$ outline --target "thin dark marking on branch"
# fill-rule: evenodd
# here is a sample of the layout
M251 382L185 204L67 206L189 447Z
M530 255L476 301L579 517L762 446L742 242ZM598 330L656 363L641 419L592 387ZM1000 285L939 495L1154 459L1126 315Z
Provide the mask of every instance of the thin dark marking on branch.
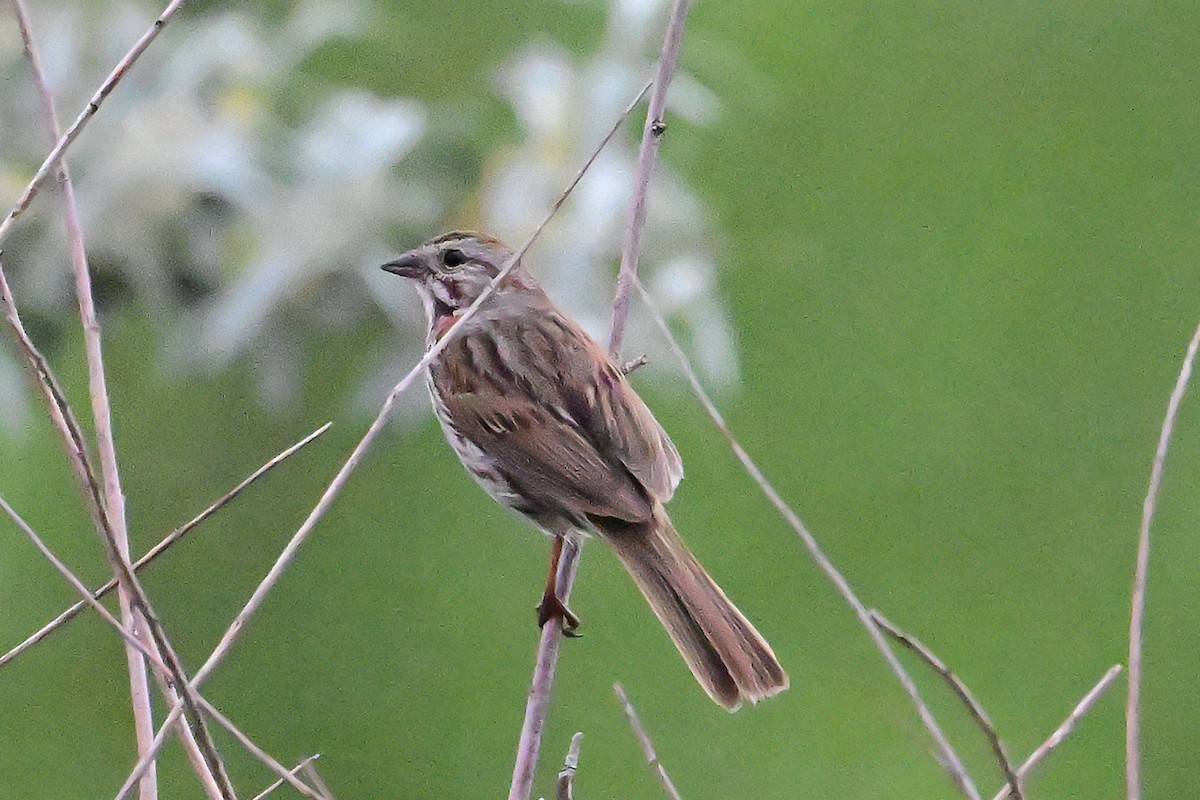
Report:
M1189 382L1197 350L1200 346L1200 326L1189 343L1184 360L1169 400L1154 458L1148 489L1144 501L1137 548L1137 557L1132 589L1128 663L1129 669L1126 711L1126 787L1128 800L1141 800L1141 701L1143 632L1150 546L1150 531L1170 440L1178 411Z
M1121 664L1117 664L1110 668L1095 686L1085 695L1055 732L1033 752L1017 771L1018 777L1023 780L1027 778L1034 768L1069 736L1082 717L1086 715L1111 686L1122 670ZM1005 800L1010 794L1010 785L1006 784L993 800Z
M247 488L283 461L323 434L331 427L332 423L327 423L320 428L278 454L260 467L195 517L166 536L132 565L135 571L143 568L197 527L231 502ZM86 601L80 600L71 606L0 658L0 668L2 668L55 631L78 616L88 605ZM112 591L117 585L116 579L112 579L90 594L95 599L101 599Z
M848 581L830 560L813 535L773 486L733 434L724 418L704 389L691 363L643 285L635 276L634 286L641 296L651 316L680 364L696 396L748 474L797 535L813 560L853 611L906 693L938 749L940 761L957 788L971 800L981 800L977 787L922 697L912 678L904 668Z
M972 718L985 736L1008 783L1010 794L1014 800L1023 800L1019 775L1012 765L1005 747L985 710L962 680L931 650L920 640L896 626L876 609L870 609L870 615L876 625L899 643L914 653L939 675L963 704Z
M677 790L658 757L652 742L622 685L618 682L614 684L614 691L623 708L625 715L641 746L648 764L654 772L665 792L671 800L682 800Z

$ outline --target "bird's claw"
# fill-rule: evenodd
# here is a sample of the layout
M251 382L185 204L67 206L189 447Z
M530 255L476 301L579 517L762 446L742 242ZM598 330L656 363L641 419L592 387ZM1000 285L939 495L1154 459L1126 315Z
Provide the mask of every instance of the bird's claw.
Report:
M550 621L555 619L559 621L561 631L564 636L570 638L579 638L578 629L580 625L580 619L554 594L546 593L536 608L537 612L537 619L539 628L543 627Z

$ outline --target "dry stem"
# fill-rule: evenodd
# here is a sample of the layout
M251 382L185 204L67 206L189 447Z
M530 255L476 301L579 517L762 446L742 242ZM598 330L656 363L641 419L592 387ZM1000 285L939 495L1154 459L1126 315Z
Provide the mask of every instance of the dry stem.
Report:
M658 757L652 742L640 720L623 686L619 682L614 684L614 691L623 708L630 725L638 739L648 763L668 796L672 800L681 800L680 795Z
M623 339L633 281L637 274L641 236L645 225L647 196L649 184L665 127L665 116L667 92L674 74L683 39L684 27L691 0L674 0L653 83L654 87L649 100L639 152L638 165L630 207L610 326L609 354L616 360L619 356Z
M1023 800L1019 777L993 724L981 705L961 679L931 650L920 640L896 626L876 609L870 609L870 615L876 625L902 645L913 652L939 674L966 708L969 714L984 734L1007 780L1013 800Z
M1122 670L1121 665L1117 664L1110 668L1095 686L1085 695L1055 732L1033 752L1017 771L1018 778L1024 780L1041 761L1070 735L1081 718L1085 716L1110 687ZM993 800L1005 800L1010 794L1011 784L1006 784Z
M230 503L246 489L273 468L327 431L333 423L328 423L278 454L260 467L195 517L166 536L132 565L135 572L147 565L210 517ZM69 622L89 605L81 599L0 658L0 669L5 666L59 628ZM95 599L101 599L116 587L117 581L112 579L90 594Z
M70 464L81 485L95 524L108 548L110 563L114 563L112 541L107 519L102 510L102 499L96 478L91 466L82 432L66 398L46 360L27 335L22 323L2 266L0 264L0 300L3 304L5 316L29 365L41 394L48 403L51 418L64 443ZM208 766L210 762L201 752L201 746L190 732L184 734L184 745L202 783L211 798L220 798L224 794ZM142 792L157 791L156 780L152 785L143 781ZM153 741L147 741L144 751L139 742L139 756L148 752ZM168 693L169 700L174 701L174 695Z
M252 800L262 800L284 784L284 779L280 777L261 792L253 797ZM310 763L320 758L320 754L314 754L298 763L296 766L288 772L294 777Z
M981 800L978 790L949 741L921 696L913 680L901 664L849 583L828 557L797 515L778 493L730 430L722 415L703 388L692 365L641 282L635 278L634 286L641 295L649 312L678 360L695 394L747 472L797 535L815 562L853 611L907 694L938 748L943 765L958 788L971 800Z
M0 245L7 238L16 220L27 208L69 147L80 135L87 124L95 115L103 102L150 44L159 34L186 0L172 0L142 36L118 63L90 99L67 132L62 135L28 184L17 202L0 224Z
M612 317L609 352L614 360L618 360L627 314L631 281L636 275L640 239L645 220L645 200L664 125L666 93L674 73L690 1L675 0L668 23L655 75L639 152L639 158ZM560 632L557 626L549 625L542 628L510 789L509 800L528 800L531 793L558 655ZM571 591L582 544L577 543L572 547L563 548L556 585L561 598L566 599Z
M182 668L129 565L128 537L111 420L111 413L102 354L100 330L97 320L76 201L67 166L60 155L54 170L63 190L65 223L84 337L90 395L103 483L103 494L93 490L94 514L101 523L98 528L118 582L118 594L123 624L164 657L175 684L184 686L184 700L202 757L194 759L199 777L212 797L235 798L235 793L193 697L189 697ZM134 719L139 755L147 751L152 740L153 720L145 662L136 648L126 647ZM21 0L12 0L27 56L52 138L63 142L53 100L41 68L28 19ZM140 787L143 800L157 799L156 775L149 772ZM84 462L82 471L92 477L89 488L96 489L94 475ZM143 39L145 47L158 34L155 29ZM86 449L79 448L78 458L86 459ZM164 687L168 700L174 699L171 689ZM114 72L109 89L120 79ZM98 99L91 104L92 115L98 107ZM11 214L4 224L10 224L16 215Z
M127 629L97 600L92 597L90 591L66 564L59 559L27 522L0 495L0 508L26 536L35 547L96 611L103 620L115 629L128 644L144 656L165 680L170 681L171 672L168 666L158 654ZM195 698L198 704L241 742L253 754L279 774L286 775L287 770L253 743L231 722L205 699L197 694ZM297 789L308 796L316 796L309 788L298 782L293 782ZM123 796L138 780L134 779L127 782L117 797ZM165 734L166 728L159 732Z
M581 743L583 732L576 732L570 742L563 769L559 772L556 787L556 800L573 800L573 791L574 779L578 766Z
M1128 800L1140 800L1141 792L1141 700L1143 630L1150 544L1150 530L1170 439L1181 402L1188 386L1196 353L1200 343L1200 326L1189 343L1184 360L1169 400L1154 458L1148 489L1144 501L1137 548L1137 556L1131 601L1131 617L1129 639L1129 671L1126 713L1126 784Z
M622 374L627 376L646 365L648 362L648 357L644 354L625 363L621 368Z
M311 785L315 787L319 794L321 800L336 800L332 792L320 775L315 763L311 761L302 765L300 770Z
M517 751L509 800L525 800L529 797L536 769L542 735L549 707L550 696L561 643L561 631L558 625L548 624L541 628L531 685ZM578 557L583 542L580 538L572 536L565 538L556 579L557 592L564 603L568 603L578 565Z

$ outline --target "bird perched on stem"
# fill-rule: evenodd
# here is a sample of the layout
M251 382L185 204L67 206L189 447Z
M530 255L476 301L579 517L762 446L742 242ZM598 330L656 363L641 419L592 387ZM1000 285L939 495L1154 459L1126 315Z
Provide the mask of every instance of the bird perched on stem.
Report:
M427 382L437 416L448 441L468 471L492 498L526 517L554 540L550 568L538 615L540 626L554 619L571 636L580 622L559 598L555 578L565 536L594 534L610 545L650 605L702 687L715 702L732 711L744 700L755 702L788 688L788 679L771 648L691 554L663 509L684 474L677 449L616 364L579 326L559 311L528 272L518 264L429 366ZM502 242L484 234L457 231L438 236L382 266L384 270L414 281L429 320L426 346L433 346L490 284L513 253Z

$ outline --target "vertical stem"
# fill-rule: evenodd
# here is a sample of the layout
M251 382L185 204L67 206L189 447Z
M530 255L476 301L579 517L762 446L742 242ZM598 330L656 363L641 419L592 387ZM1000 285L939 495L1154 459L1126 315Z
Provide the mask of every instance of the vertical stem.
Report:
M631 202L615 298L612 311L609 353L616 362L619 358L628 311L633 279L637 274L641 236L645 223L648 187L663 135L666 129L665 114L667 92L674 73L683 39L684 24L690 5L690 0L675 0L663 44L645 121L639 152L637 175Z
M111 416L101 350L99 325L96 316L76 200L66 163L60 160L55 171L63 194L65 224L84 335L91 397L104 492L104 507L100 510L113 533L120 559L129 560L128 536L111 424ZM155 734L146 665L142 655L127 643L126 653L135 730L139 755L147 751ZM26 55L35 79L52 141L60 139L60 126L53 100L44 78L28 19L22 0L12 0L23 40ZM146 645L151 643L146 631L145 621L132 609L129 586L118 585L118 594L122 623ZM145 774L140 785L142 800L157 800L157 773L152 769Z
M1190 379L1197 351L1200 347L1200 326L1190 340L1185 357L1169 400L1153 462L1147 493L1143 502L1143 512L1139 533L1136 564L1131 597L1131 616L1129 637L1128 690L1126 709L1126 784L1128 800L1141 800L1141 700L1143 631L1150 545L1151 523L1155 513L1157 496L1161 485L1167 451L1178 411Z
M543 730L548 713L551 694L562 636L560 626L552 622L542 627L538 650L510 788L509 800L529 800L538 761ZM565 538L557 578L558 594L563 603L567 603L577 570L582 540L575 536Z
M665 108L666 92L675 68L690 0L675 0L671 13L653 83L641 145L616 297L614 302L609 354L617 358L628 312L629 296L637 266L637 251L645 218L645 198L661 136L665 129L662 117ZM531 793L558 657L561 633L558 626L547 625L542 628L508 800L528 800ZM576 541L564 549L559 565L558 592L564 602L568 599L577 569L582 542Z

